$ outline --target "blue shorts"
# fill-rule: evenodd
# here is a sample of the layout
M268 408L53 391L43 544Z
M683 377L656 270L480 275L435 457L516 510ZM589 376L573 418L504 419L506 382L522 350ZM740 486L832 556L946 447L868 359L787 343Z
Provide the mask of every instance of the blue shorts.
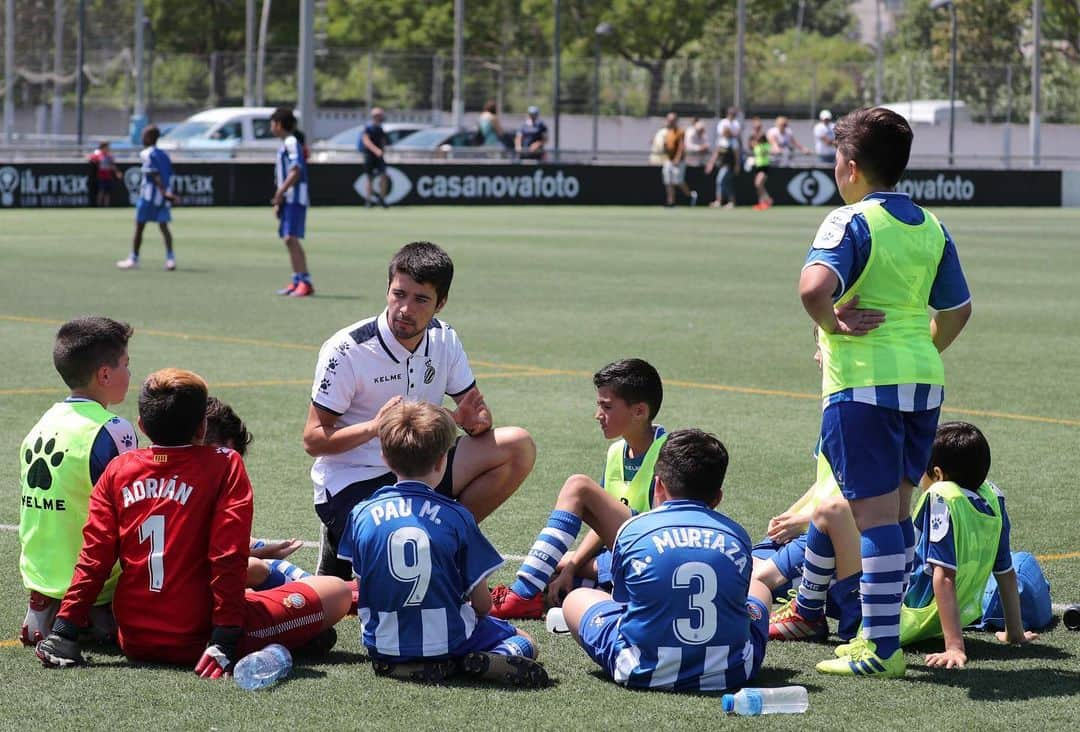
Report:
M612 553L606 549L598 555L595 560L597 571L597 581L598 585L611 585L613 581L612 572Z
M171 215L170 206L167 202L159 206L141 197L136 204L135 210L137 223L152 223L165 224L171 222Z
M801 576L808 534L804 533L787 543L782 545L766 537L752 547L752 556L756 559L764 561L772 560L778 570L788 581L772 590L775 601L782 601L787 599L788 592Z
M279 208L280 215L278 232L280 238L295 237L299 239L303 239L305 235L305 224L307 207L302 205L286 203Z
M909 412L856 402L838 402L826 406L823 413L821 433L821 449L832 469L843 496L849 500L885 495L897 489L904 478L917 486L927 468L940 413L940 408L916 412Z
M620 654L627 646L618 630L619 622L625 610L625 605L610 600L596 603L586 610L581 619L579 643L590 657L603 668L610 678L616 679L616 665ZM746 681L752 680L760 670L765 654L768 637L769 609L759 600L752 596L745 599L750 622L750 638L754 655L752 669ZM635 686L632 675L626 686ZM682 683L688 680L680 679Z
M483 616L478 619L472 635L460 644L452 649L448 657L459 657L475 652L490 651L507 639L517 635L515 627L506 621L488 616ZM374 648L368 647L369 655L395 663L403 663L426 660L436 660L445 656L431 658L387 656L377 653Z

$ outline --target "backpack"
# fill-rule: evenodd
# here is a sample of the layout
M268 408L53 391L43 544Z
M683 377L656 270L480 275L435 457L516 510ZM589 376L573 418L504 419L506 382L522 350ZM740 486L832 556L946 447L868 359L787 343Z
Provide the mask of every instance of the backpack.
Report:
M1034 556L1027 552L1012 552L1012 560L1017 579L1023 625L1026 630L1041 630L1048 626L1053 619L1050 586ZM1003 608L996 579L992 574L984 591L982 622L975 626L985 630L996 630L1005 629Z

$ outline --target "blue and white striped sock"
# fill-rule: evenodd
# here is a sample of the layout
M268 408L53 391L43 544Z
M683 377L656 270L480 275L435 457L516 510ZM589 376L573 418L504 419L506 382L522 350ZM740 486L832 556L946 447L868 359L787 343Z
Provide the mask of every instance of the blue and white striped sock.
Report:
M863 637L873 641L876 647L878 656L884 659L890 657L899 647L900 610L905 572L905 546L903 532L899 524L872 527L861 533L861 546L863 574L860 582L861 602L863 621Z
M312 575L310 573L284 559L276 559L272 560L265 560L269 569L269 573L267 579L255 589L262 590L271 589L280 586L289 582L296 581Z
M581 528L581 518L572 513L556 509L551 513L546 526L540 533L519 570L510 590L521 597L531 599L544 590L551 577L555 572L558 562L574 542Z
M537 650L526 636L518 635L514 635L495 646L490 652L498 655L517 656L521 656L526 658L535 659L537 654Z
M905 549L905 571L902 598L909 586L914 567L915 545L915 533L912 519L910 516L900 522L900 527L903 534Z
M829 537L812 522L809 527L801 582L799 586L796 601L799 614L806 620L815 620L823 616L827 593L835 570L835 553L833 545Z

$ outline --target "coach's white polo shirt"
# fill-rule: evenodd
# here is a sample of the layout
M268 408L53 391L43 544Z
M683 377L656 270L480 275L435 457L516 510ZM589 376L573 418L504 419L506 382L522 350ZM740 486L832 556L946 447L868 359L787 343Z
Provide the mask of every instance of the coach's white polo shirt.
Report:
M391 334L385 309L379 316L363 320L343 328L324 343L319 354L311 395L315 407L340 416L338 426L353 425L372 419L388 400L397 395L416 401L423 400L441 406L444 395L459 396L473 387L475 382L467 357L455 331L446 323L433 319L415 351L410 352ZM378 438L345 452L317 457L311 470L316 504L326 502L328 498L354 482L365 480L389 472L382 460Z

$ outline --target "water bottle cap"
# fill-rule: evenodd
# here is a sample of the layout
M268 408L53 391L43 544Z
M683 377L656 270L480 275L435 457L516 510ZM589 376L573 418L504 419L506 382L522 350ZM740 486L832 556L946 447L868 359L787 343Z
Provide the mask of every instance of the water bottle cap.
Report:
M721 701L722 705L722 711L725 713L733 713L735 704L734 695L730 694L724 694Z

